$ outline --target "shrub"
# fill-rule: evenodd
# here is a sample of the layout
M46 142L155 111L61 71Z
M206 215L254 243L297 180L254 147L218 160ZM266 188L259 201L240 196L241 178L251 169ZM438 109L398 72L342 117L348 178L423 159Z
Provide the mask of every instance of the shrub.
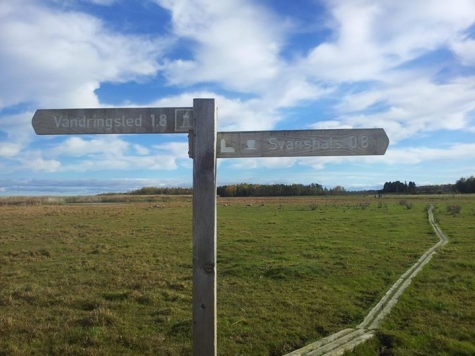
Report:
M460 205L455 205L455 204L453 205L447 205L447 211L453 215L454 216L460 213L462 208Z
M399 205L401 206L405 206L407 209L411 209L413 206L413 204L404 199L403 199L399 201Z

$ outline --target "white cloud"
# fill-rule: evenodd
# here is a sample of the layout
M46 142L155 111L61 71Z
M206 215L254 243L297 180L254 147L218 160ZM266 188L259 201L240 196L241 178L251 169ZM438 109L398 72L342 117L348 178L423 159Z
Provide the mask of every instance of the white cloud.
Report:
M3 157L14 158L20 155L23 151L33 139L34 134L31 125L31 118L32 114L27 112L21 114L0 116L0 136L3 132L6 138L0 141L0 156Z
M20 194L25 195L61 195L84 194L95 194L107 192L126 192L148 186L161 187L169 187L190 186L179 179L127 179L121 178L119 179L33 179L11 180L0 180L0 195Z
M171 142L167 144L152 146L152 150L139 145L131 145L120 137L114 135L91 139L86 139L79 137L70 137L50 150L49 154L54 157L58 157L63 160L67 160L72 157L80 159L72 164L63 164L61 170L64 171L84 171L88 170L92 171L105 170L172 170L177 168L177 159L188 158L187 152L188 148L187 143L175 142Z
M170 83L176 85L193 85L197 83L205 83L214 82L225 88L241 92L257 94L262 99L254 101L260 106L271 108L290 107L303 100L314 100L326 93L328 89L323 89L309 80L293 66L288 63L282 58L281 51L290 27L289 21L250 1L183 0L174 1L166 0L155 0L158 4L171 11L174 34L179 38L184 38L193 42L189 47L193 54L193 58L169 60L164 67L164 72Z
M0 87L0 108L24 102L36 102L42 107L98 107L99 103L94 91L103 81L121 82L133 80L139 77L154 75L160 69L156 60L165 47L167 42L162 40L151 40L145 37L110 33L101 21L94 17L86 14L72 11L62 11L34 1L19 0L14 2L1 3L3 10L0 14L0 77L3 83L9 83Z
M167 140L137 144L127 136L36 138L31 127L32 107L91 107L104 106L94 92L105 82L125 83L146 78L159 81L158 72L166 78L175 95L166 95L167 87L154 86L163 98L150 101L151 106L191 106L194 98L216 98L220 131L269 130L276 127L315 128L384 127L391 141L387 154L381 157L333 157L226 160L222 167L241 169L277 168L305 166L318 170L329 167L330 163L356 162L418 165L442 159L453 160L462 159L475 148L471 145L459 145L455 134L448 149L404 147L405 140L414 139L445 130L475 133L475 76L471 74L475 65L475 49L473 31L475 4L474 0L429 0L422 2L410 0L323 0L330 20L317 26L326 26L330 34L321 32L313 38L314 48L294 46L288 41L292 29L285 14L274 14L271 2L259 3L248 0L153 0L171 13L168 39L131 35L112 31L118 23L107 23L93 15L79 12L71 0L18 0L2 2L0 9L0 79L5 85L0 85L0 110L20 103L18 111L31 111L17 115L3 114L0 118L0 166L3 172L34 169L38 172L73 172L173 170L191 165L185 140L173 142ZM112 5L116 0L82 0L99 5ZM311 37L310 30L303 41Z
M193 106L193 98L214 98L217 112L219 131L264 130L273 128L282 118L278 111L273 107L264 105L263 101L259 99L250 99L246 100L240 99L230 99L223 95L212 92L187 92L187 93L175 96L169 96L150 103L150 106L165 107L177 107L181 106L185 107L189 107Z
M147 148L141 145L135 144L133 147L138 155L140 155L144 156L149 154L150 152L151 151Z
M41 157L37 157L35 158L28 159L23 162L23 169L34 172L45 172L50 173L57 172L61 166L61 162L57 160L51 159L52 160L44 159Z
M176 158L188 159L189 158L188 153L188 143L178 142L170 142L165 144L159 145L153 145L152 147L160 152L165 152L165 154L171 155Z
M462 64L468 66L475 66L475 40L471 39L461 38L463 39L457 39L452 42L451 47L454 52L460 59Z
M175 170L177 167L176 158L170 155L158 155L154 156L123 156L118 158L114 160L105 159L95 163L95 170L167 170Z
M82 1L90 2L94 4L105 6L109 6L115 3L118 0L84 0Z
M404 166L416 166L420 164L439 162L449 162L463 157L467 157L467 153L475 151L475 144L455 144L442 148L420 147L389 147L385 155L381 156L353 156L331 157L310 157L298 159L298 165L310 167L316 170L328 169L328 165L357 164L362 166L361 170L365 171L364 165L369 164L378 164L382 173L392 166L401 166L401 173L405 169Z
M175 170L178 168L175 157L168 155L135 156L131 155L125 155L112 158L114 157L96 157L89 159L84 159L77 161L71 161L64 158L65 162L61 165L60 172L105 172L109 170L128 171L147 171L166 170L164 171Z
M328 157L323 156L319 157L308 157L303 159L299 159L299 165L304 166L310 167L316 170L323 170L327 165L331 163L335 164L339 164L343 162L347 162L352 160L353 157ZM358 157L357 160L362 161L360 160L364 157Z
M0 115L0 132L4 132L10 142L17 144L23 145L29 143L34 136L34 133L31 124L31 120L33 115L32 111L19 114L11 115Z
M0 142L0 156L5 157L12 157L17 155L21 150L21 146L17 144L5 143Z
M50 149L39 152L27 151L17 158L22 162L21 166L17 166L16 170L30 170L48 172L77 172L119 170L172 170L177 168L176 160L187 157L187 144L179 143L171 143L162 146L160 151L154 152L150 149L140 145L132 145L124 140L121 136L111 135L104 135L93 138L72 136L67 138L58 144L54 144ZM9 149L4 151L0 150L5 155L10 154Z
M236 130L242 127L247 130L271 128L283 119L277 109L296 106L304 100L315 101L323 97L332 96L341 100L335 107L342 115L336 118L339 127L374 126L394 128L393 137L398 140L408 137L422 130L459 129L467 126L466 114L473 109L474 96L473 85L452 80L442 85L434 83L432 77L442 66L401 70L399 66L437 49L446 48L451 44L467 62L471 56L471 42L460 35L474 22L475 4L469 0L456 0L449 6L443 0L431 0L423 4L407 0L395 2L386 0L377 2L368 0L325 2L332 17L329 27L334 31L334 37L314 48L309 55L294 63L284 61L280 52L287 28L285 22L278 24L268 15L263 15L263 8L254 9L255 16L246 16L252 7L251 3L233 1L217 3L204 0L198 2L157 0L160 5L171 11L175 35L193 40L194 60L179 60L166 70L172 83L192 84L202 81L214 81L233 89L250 91L259 95L244 102L241 98L220 100L226 104L220 107L221 126L228 130ZM359 81L375 83L355 93L343 93L337 89L339 83ZM277 44L273 50L264 51L265 61L247 53L243 40L251 46L264 47L265 42ZM366 110L373 105L382 105L388 108L375 114L353 112ZM236 32L240 35L236 41L223 42L233 37ZM312 82L311 77L325 83L323 87ZM221 60L227 54L233 55L234 60ZM248 28L254 34L247 38ZM273 69L269 76L264 69ZM247 56L245 60L240 57L241 53ZM239 26L246 30L236 30ZM177 72L172 68L176 64Z
M101 156L111 157L111 158L123 155L130 145L123 140L117 137L111 137L107 136L103 138L85 139L77 136L68 138L52 149L51 154L57 156L81 156L93 154Z
M425 53L443 47L471 25L475 16L475 2L468 0L455 0L449 4L444 0L429 0L422 2L407 0L396 1L388 0L379 1L365 0L355 1L326 1L330 13L333 17L332 29L335 34L335 41L325 42L315 48L301 64L305 71L319 79L337 82L349 82L380 79L384 71L416 58Z
M172 16L173 30L177 36L195 41L192 47L195 57L191 60L170 61L167 66L167 76L172 84L191 84L197 82L217 81L229 88L236 90L264 89L266 82L278 75L281 65L279 55L282 40L283 28L282 23L272 16L268 11L247 0L231 0L225 1L203 0L155 0L159 5L169 10Z
M467 157L468 153L475 152L475 144L454 144L445 148L416 147L396 148L388 150L385 157L385 162L392 164L409 164L414 165L422 162L439 161L459 159L462 157Z
M295 165L298 160L297 158L287 157L273 157L269 158L260 158L228 159L223 160L233 169L246 170L261 168L277 169L278 168L289 168Z
M462 130L471 126L471 113L475 108L475 77L467 77L463 79L456 79L446 84L436 84L423 77L399 82L395 81L390 85L361 93L345 95L337 108L341 113L345 113L338 118L338 124L353 127L380 127L385 128L393 143L403 139L411 137L421 132L427 132L441 130ZM359 113L376 103L382 103L388 107L373 113ZM325 126L325 122L315 123L314 128L319 128Z

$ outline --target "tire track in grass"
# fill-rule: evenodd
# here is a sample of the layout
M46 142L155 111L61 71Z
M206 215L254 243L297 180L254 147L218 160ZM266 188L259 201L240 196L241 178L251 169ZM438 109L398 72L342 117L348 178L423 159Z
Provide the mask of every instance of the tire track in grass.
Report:
M379 328L385 316L389 314L392 308L397 302L400 296L410 284L412 280L430 260L435 252L442 246L448 242L448 238L437 225L434 219L432 204L428 210L428 219L434 231L439 238L439 242L426 251L412 267L402 275L377 304L372 309L361 323L354 328L345 329L311 344L287 354L284 356L319 356L323 355L330 356L342 355L343 353L352 349L359 344L366 341L374 336L374 330Z

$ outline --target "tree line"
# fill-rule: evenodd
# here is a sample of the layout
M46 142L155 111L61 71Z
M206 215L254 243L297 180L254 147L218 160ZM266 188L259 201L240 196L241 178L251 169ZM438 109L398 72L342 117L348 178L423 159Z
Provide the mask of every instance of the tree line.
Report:
M345 188L339 186L329 189L325 188L321 185L316 183L312 183L308 185L298 184L292 184L288 185L284 184L254 184L240 183L242 184L226 185L217 187L217 195L223 197L243 197L266 196L309 196L318 195L341 194L346 192ZM126 194L135 195L192 195L192 188L186 188L144 187L129 192Z
M242 197L285 196L306 196L329 195L339 195L347 193L344 187L338 186L328 189L317 183L312 183L308 185L298 184L254 184L242 183L240 184L225 185L217 187L217 195L223 197ZM417 187L415 182L388 181L384 183L383 189L376 191L367 191L359 193L400 194L431 194L454 193L475 193L475 177L461 178L454 184L430 185ZM144 187L127 193L131 195L192 195L192 188L186 188L178 187L174 188L166 187Z
M127 194L134 195L191 195L192 193L192 189L190 188L184 188L178 187L174 188L164 187L144 187L139 189L128 192Z
M330 192L320 184L314 183L308 185L298 184L292 184L288 185L284 184L253 184L241 183L243 184L227 185L221 186L217 188L217 194L221 197L236 197L265 196L304 196L323 195Z
M404 183L399 181L391 182L387 182L384 184L383 189L378 192L381 193L418 194L431 194L454 193L475 193L475 176L471 176L468 178L461 178L454 183L456 184L429 185L417 187L414 182Z
M473 176L468 177L470 178L460 178L460 179L456 181L455 186L457 191L461 193L475 193L475 177Z
M385 182L383 189L379 192L382 193L386 193L413 194L417 193L416 186L415 182L403 183L399 181L394 181L396 182Z

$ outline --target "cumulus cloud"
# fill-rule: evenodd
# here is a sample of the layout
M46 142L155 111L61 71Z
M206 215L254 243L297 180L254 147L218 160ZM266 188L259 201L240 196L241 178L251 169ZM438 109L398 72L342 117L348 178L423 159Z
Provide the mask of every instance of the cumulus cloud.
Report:
M139 145L132 145L125 141L122 136L111 135L111 136L102 135L99 137L90 139L79 137L70 137L49 151L49 155L58 159L70 159L75 157L74 164L66 164L61 167L61 171L82 171L89 170L93 171L102 170L168 170L177 169L177 159L188 158L187 151L187 143L183 143L171 142L167 144L153 146L149 149Z
M171 12L174 35L194 41L194 58L190 60L184 60L170 61L167 66L167 75L171 83L178 84L187 84L199 81L218 81L228 87L237 90L247 90L251 87L260 88L270 79L277 75L281 67L278 54L281 46L283 29L280 23L268 12L247 0L243 1L234 0L226 1L201 0L197 1L189 0L155 0L160 5Z
M110 137L87 139L75 136L68 138L57 146L50 152L55 155L81 156L93 154L110 157L115 157L123 155L129 146L129 144L123 140L117 137Z
M165 144L159 145L153 145L152 147L158 151L163 153L170 154L177 158L185 158L185 159L189 158L188 153L188 143L178 142L170 142Z
M34 136L31 127L31 112L21 114L0 116L0 157L14 159L14 161L21 156L24 151L32 141ZM11 168L4 167L3 171L11 170Z
M255 98L248 99L234 98L229 98L223 95L208 91L190 91L183 94L162 98L151 103L150 106L164 107L169 106L184 106L182 107L193 106L193 98L214 98L217 109L218 125L218 130L222 131L257 130L264 130L273 128L283 118L275 107L263 105L262 100Z
M235 91L255 94L261 99L255 102L264 107L280 108L292 106L305 100L314 100L326 94L328 89L324 88L306 78L306 74L302 73L283 58L282 53L287 34L291 30L290 21L248 0L242 1L184 0L173 1L169 0L154 0L161 6L170 11L172 18L173 34L179 39L184 39L192 42L190 49L193 55L192 59L177 58L166 61L164 68L164 74L172 85L193 85L197 83L217 82L221 87Z
M21 150L21 146L17 144L7 143L0 143L0 156L5 157L12 157L17 155Z
M258 158L232 159L225 159L226 164L229 165L235 169L244 169L267 168L271 169L282 168L289 168L295 165L298 160L297 158L287 157L273 157L269 158Z
M2 10L0 14L0 77L5 84L0 87L0 108L25 102L33 102L43 107L96 107L100 104L94 92L102 82L125 82L144 76L155 75L160 68L156 61L166 46L166 41L159 39L151 39L134 35L111 33L100 20L87 14L73 11L62 11L54 7L49 7L43 2L20 0L13 2L2 3Z
M90 2L94 4L106 6L109 6L116 2L118 0L84 0L82 1Z
M448 129L462 129L467 127L467 115L473 108L474 94L471 82L451 78L439 84L435 77L452 63L445 62L420 65L413 61L443 49L453 50L466 64L470 63L473 41L463 35L475 18L475 3L469 0L456 0L449 6L443 0L430 0L423 4L407 1L325 1L330 19L325 25L335 34L311 50L308 55L303 55L293 60L284 60L281 52L287 29L285 21L277 21L267 11L248 2L229 2L217 4L204 0L200 2L157 0L158 4L171 11L174 35L192 40L193 59L170 62L165 70L171 83L190 84L209 81L215 81L231 89L259 94L248 101L223 99L221 126L232 131L244 126L247 130L270 128L283 120L279 109L330 97L335 99L335 116L330 127L383 127L388 127L394 140L401 140L421 131ZM261 57L249 54L247 46L265 48L265 44L275 44L272 49L260 51ZM345 92L343 83L361 83L363 89ZM314 127L328 126L329 121L315 122ZM236 40L223 43L237 34ZM234 60L223 60L229 54ZM254 16L247 16L252 7ZM253 35L248 38L247 29Z
M39 156L35 157L34 156L23 161L23 165L22 168L27 170L31 172L45 172L50 173L57 172L61 166L61 162L57 160L53 159L45 159Z
M451 2L450 7L445 0L429 0L422 3L409 0L396 1L386 0L380 1L359 0L355 1L325 1L332 16L331 28L335 34L335 40L323 43L313 49L308 57L304 58L301 64L309 74L321 80L337 82L348 82L384 79L384 71L395 68L403 63L410 61L428 52L445 46L471 25L475 14L475 2L468 0L458 0Z
M385 161L391 164L417 164L422 162L451 160L466 156L468 152L475 152L475 144L454 144L447 147L440 148L422 147L408 147L391 149L387 154Z
M138 155L148 155L150 152L150 150L142 145L134 144L133 147Z
M475 66L475 40L466 38L458 38L453 40L451 44L451 48L456 55L460 58L462 64L468 66Z
M390 166L410 166L414 167L421 163L442 162L449 162L464 156L466 157L467 152L472 152L475 148L475 144L452 144L441 148L436 148L423 146L419 147L394 147L389 149L384 156L361 156L357 157L353 156L341 157L318 157L299 159L298 164L302 166L307 166L320 170L326 168L330 165L353 164L358 164L362 166L366 164L378 164L383 172Z
M326 1L332 20L329 26L335 35L333 39L316 46L307 57L302 58L298 67L312 77L327 83L335 83L336 90L330 94L335 100L335 115L332 119L316 121L312 128L377 127L385 128L393 144L418 134L442 130L469 130L474 126L472 113L475 108L474 76L465 69L463 76L456 73L460 65L475 65L473 40L467 35L467 31L474 22L475 14L475 3L468 0L454 1L449 7L445 1L433 0L422 3L410 1L384 1L358 0L353 2L337 1ZM452 55L441 56L441 51L452 51Z
M464 130L473 126L471 114L475 107L475 84L474 77L469 77L462 79L453 79L450 83L436 84L426 77L422 77L405 81L395 82L391 85L381 86L376 89L353 94L344 94L339 104L335 107L340 114L335 121L323 121L317 122L311 126L317 129L327 128L360 127L384 127L393 144L411 137L419 133L443 130ZM375 110L375 112L365 111L378 104L382 105L381 109Z
M32 179L10 180L0 180L0 195L10 195L13 193L16 195L55 195L96 194L110 192L127 192L147 186L163 187L180 186L189 186L185 182L178 179L134 179L120 178L118 179Z
M403 148L404 141L439 131L475 132L475 42L473 36L475 2L471 0L428 0L423 2L383 0L325 0L320 2L325 9L325 21L317 26L328 31L302 50L286 43L294 30L285 13L276 13L269 2L259 3L248 0L153 0L154 4L167 10L170 16L169 32L160 37L128 34L95 15L79 11L80 6L69 0L19 0L3 2L0 11L0 80L7 85L0 85L0 154L2 171L33 170L40 172L82 172L106 170L171 170L190 165L185 139L171 139L150 143L123 136L72 137L35 139L31 127L32 107L105 107L95 92L103 83L125 83L144 80L162 80L164 96L154 100L150 94L147 106L166 107L191 106L194 98L216 98L220 131L267 130L278 128L318 128L384 127L392 144L385 157L345 158L265 159L226 161L221 167L242 170L304 166L319 169L344 162L375 162L419 164L438 156L454 160L475 147L454 143L449 147ZM99 6L114 6L117 0L81 0ZM309 22L309 37L316 25ZM309 116L297 111L297 107L303 107ZM132 106L140 106L130 100L126 101ZM303 116L292 117L294 111Z

